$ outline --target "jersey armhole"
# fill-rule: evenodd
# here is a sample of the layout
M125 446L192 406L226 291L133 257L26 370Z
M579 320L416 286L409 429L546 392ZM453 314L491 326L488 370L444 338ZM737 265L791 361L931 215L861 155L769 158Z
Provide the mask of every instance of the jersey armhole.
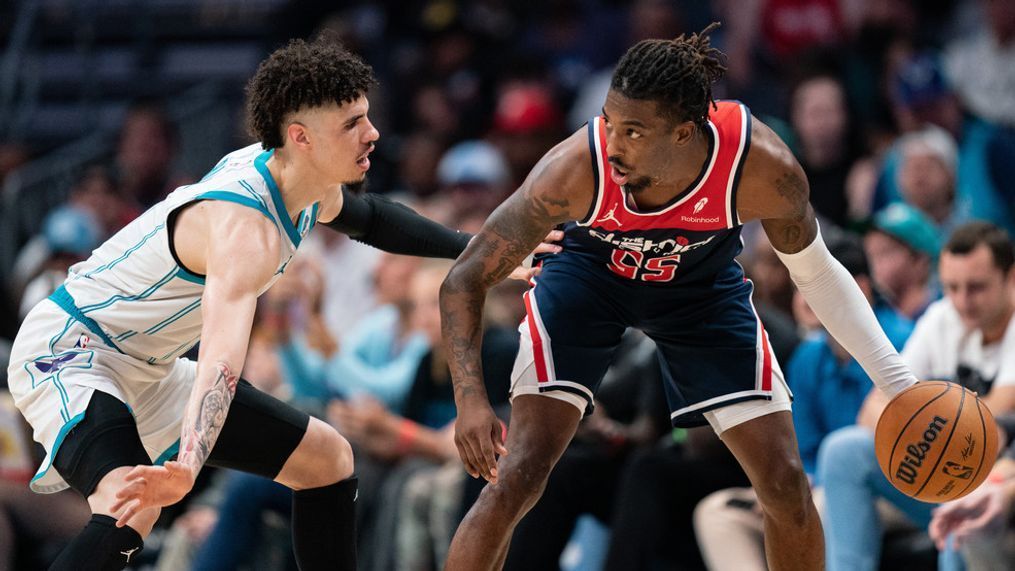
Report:
M603 178L605 174L600 172L600 166L601 162L599 156L596 131L597 118L595 117L588 121L587 126L590 157L594 179L594 195L586 215L582 218L576 221L577 225L582 226L587 226L595 220L601 205L604 191L603 186Z
M175 224L177 216L186 208L196 203L197 199L180 205L168 213L166 221L168 247L170 254L174 261L180 269L178 276L185 280L204 285L206 276L192 271L183 264L179 257L175 248Z
M738 102L742 113L742 129L743 129L741 141L742 148L738 153L731 181L729 185L728 200L728 227L733 228L742 225L737 208L737 195L744 164L746 161L750 148L751 141L752 121L751 112L747 106Z
M186 208L204 200L218 200L236 203L259 211L275 225L275 220L263 205L249 198L225 191L209 191L196 196L192 199L178 206L168 213L166 221L168 240L168 249L173 259L180 269L179 277L186 280L203 285L207 276L194 272L186 267L179 257L175 247L175 223L178 215Z

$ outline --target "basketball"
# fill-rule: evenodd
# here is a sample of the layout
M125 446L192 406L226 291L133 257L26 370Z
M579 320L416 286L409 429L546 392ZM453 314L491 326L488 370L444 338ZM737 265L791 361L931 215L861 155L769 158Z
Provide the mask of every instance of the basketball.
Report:
M992 414L974 393L956 384L938 381L928 381L919 383L901 392L887 405L878 422L875 435L876 454L881 470L894 486L907 495L924 502L939 503L957 499L973 491L984 481L991 469L998 453L998 432Z

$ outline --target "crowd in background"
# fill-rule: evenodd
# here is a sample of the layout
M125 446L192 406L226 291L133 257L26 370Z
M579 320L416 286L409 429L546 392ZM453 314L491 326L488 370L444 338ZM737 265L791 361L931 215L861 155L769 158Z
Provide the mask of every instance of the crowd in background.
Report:
M381 85L370 94L371 118L381 133L367 185L451 227L474 232L547 150L600 111L614 64L626 48L641 39L674 37L722 21L712 41L728 55L726 76L715 89L716 97L741 99L789 144L809 177L811 200L831 250L856 279L893 344L901 350L927 328L979 331L974 321L941 321L942 304L960 304L952 283L979 271L994 288L981 301L1013 321L987 371L933 370L989 396L995 388L1015 386L1015 371L1002 354L1015 352L1015 271L1003 252L1015 228L1015 3L1004 0L633 0L549 0L543 3L422 1L354 2L334 13L313 2L297 2L282 37L330 31L373 66ZM438 288L451 263L384 254L323 228L307 240L279 283L260 300L243 377L331 423L355 446L358 479L361 570L440 569L455 528L483 485L463 472L453 440L455 409L446 356L440 342ZM746 476L710 429L671 430L652 341L632 330L602 385L596 407L555 469L543 498L519 527L506 563L508 569L765 569L761 519ZM869 467L870 379L821 329L759 228L745 227L742 263L755 285L753 299L795 397L794 415L804 468L818 487L839 485L851 502L821 502L831 569L962 569L983 569L965 547L934 530L933 515L861 483L880 473L843 474L836 466ZM60 284L68 267L177 186L200 179L204 172L179 172L174 160L182 143L158 100L132 105L110 161L88 165L21 251L6 289L18 319ZM254 476L205 469L194 494L182 505L165 511L137 566L164 569L294 569L287 543L290 496L284 487ZM42 568L89 517L85 501L71 492L36 497L25 486L39 458L6 391L0 393L0 569ZM483 359L486 388L505 422L525 283L508 281L493 291L486 306ZM949 275L939 263L943 255L962 256L962 237L978 246L998 243L984 265ZM0 140L0 178L32 158L35 150ZM995 535L1012 534L1013 500L1009 492ZM995 416L1011 425L1015 398L991 401ZM866 536L842 523L866 517L875 523ZM236 147L249 143L237 125Z

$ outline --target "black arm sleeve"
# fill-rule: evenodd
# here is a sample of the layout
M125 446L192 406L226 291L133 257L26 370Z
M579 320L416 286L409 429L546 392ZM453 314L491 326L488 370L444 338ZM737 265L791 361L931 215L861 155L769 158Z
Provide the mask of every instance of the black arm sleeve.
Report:
M456 259L464 250L473 235L450 229L419 214L410 208L375 194L357 195L343 187L343 206L337 217L326 225L335 230L346 234L358 241L391 253L423 257Z

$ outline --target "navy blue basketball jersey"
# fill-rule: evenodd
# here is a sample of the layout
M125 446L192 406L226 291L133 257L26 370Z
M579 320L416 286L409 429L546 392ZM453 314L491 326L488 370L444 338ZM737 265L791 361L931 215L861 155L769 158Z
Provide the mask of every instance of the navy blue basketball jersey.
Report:
M666 205L652 210L637 209L622 187L613 182L607 157L605 128L601 117L595 117L586 125L596 184L594 202L586 218L565 224L564 256L578 256L623 278L646 284L673 286L710 279L731 264L742 248L740 236L741 224L736 211L737 187L745 158L749 149L751 125L749 109L739 102L721 101L710 113L706 131L709 143L707 158L696 180Z

